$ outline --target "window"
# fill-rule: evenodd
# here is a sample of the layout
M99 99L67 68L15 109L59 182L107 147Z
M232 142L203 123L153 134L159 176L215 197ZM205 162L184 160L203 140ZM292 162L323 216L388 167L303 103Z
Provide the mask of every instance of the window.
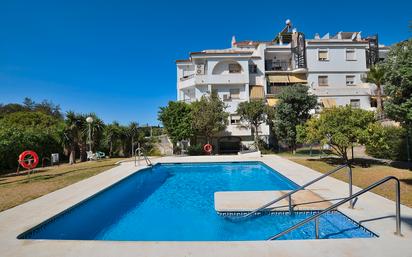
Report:
M328 59L328 50L318 50L318 60L321 61L327 61Z
M241 66L239 64L235 63L231 63L230 65L229 63L229 73L241 73Z
M240 99L240 89L230 89L230 98L233 99Z
M321 86L328 86L328 76L318 76L318 85Z
M350 102L350 106L354 108L360 108L360 99L351 99Z
M355 51L354 49L346 49L346 60L348 61L352 61L356 60Z
M257 65L255 64L250 64L249 67L249 72L252 74L256 74L257 72Z
M346 78L346 84L347 86L351 86L355 85L355 76L353 75L347 75Z
M233 125L239 125L241 120L241 117L240 116L236 114L232 114L231 116L230 114L230 124Z

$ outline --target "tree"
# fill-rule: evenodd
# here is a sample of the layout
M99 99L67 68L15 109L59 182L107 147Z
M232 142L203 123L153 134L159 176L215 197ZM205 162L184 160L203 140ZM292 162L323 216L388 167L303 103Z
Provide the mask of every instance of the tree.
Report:
M306 132L304 133L300 133L300 135L305 134L305 142L319 142L330 145L337 155L346 161L348 160L348 148L358 143L363 145L367 139L368 127L375 121L373 112L367 111L365 110L352 108L349 105L344 107L335 107L331 109L326 109L322 111L318 117L313 117L307 121L304 127Z
M249 102L242 102L239 104L236 112L240 115L242 120L246 121L253 130L254 140L256 148L258 149L259 131L258 129L260 125L268 121L272 117L273 109L266 105L263 100L252 100Z
M385 74L384 78L385 82L385 86L384 90L386 95L388 96L388 100L385 103L385 112L389 118L399 122L404 126L412 125L412 46L412 39L402 42L391 48L384 64Z
M298 84L293 86L286 87L278 96L279 102L275 108L274 131L278 138L278 139L282 140L289 146L294 154L296 150L297 138L297 133L296 129L298 125L304 124L310 117L310 111L316 107L317 103L316 96L308 94L308 86Z
M19 154L25 150L34 150L39 155L40 159L43 157L50 157L50 153L62 153L60 141L61 130L63 125L61 120L56 119L52 116L39 112L31 112L24 111L20 112L14 112L9 114L0 120L0 172L6 170L12 169L18 167L17 159Z
M383 112L382 95L382 85L384 82L385 70L384 66L380 64L376 64L370 68L370 70L367 75L367 81L376 85L377 108L377 113L380 114Z
M128 127L128 132L131 142L131 154L133 157L134 153L134 147L135 141L134 141L136 137L137 136L139 131L138 132L139 127L138 123L134 122L131 122Z
M82 123L80 115L73 113L75 112L69 111L66 115L65 123L65 127L63 135L63 145L68 149L69 155L69 164L73 164L76 163L76 149L78 148L80 139L81 137Z
M368 126L368 137L366 145L366 152L371 156L378 158L388 159L395 160L406 160L407 158L405 148L406 141L405 139L406 131L403 127L399 126L387 125L386 126L377 122Z
M207 143L210 143L211 138L217 133L225 129L227 125L228 119L228 114L229 113L225 112L226 106L223 101L219 98L217 94L212 93L211 95L207 96L202 96L201 99L196 101L192 103L192 111L191 113L193 128L197 136L205 136Z
M114 145L117 139L118 141L119 137L120 131L120 126L118 122L114 121L113 123L106 126L104 130L104 138L109 147L109 157L112 157L113 155L114 149Z
M50 101L44 100L40 103L36 103L31 99L27 97L23 100L23 104L12 103L4 105L0 105L0 118L4 117L8 114L10 114L16 112L41 112L45 114L50 115L58 119L62 120L63 116L61 112L60 111L60 106L54 104Z
M91 132L91 137L92 151L96 151L97 149L101 144L101 142L103 138L103 134L105 126L106 126L102 119L101 119L94 113L88 113L90 114L81 115L85 118L81 120L85 123L81 126L83 127L82 134L83 137L87 138L88 134L88 130L89 128L87 122L85 122L87 117L92 117L94 121L90 124Z
M182 140L188 139L193 135L192 122L192 118L191 111L192 109L190 105L184 102L176 101L170 101L166 107L161 107L158 115L158 119L163 125L167 134L171 140L174 145L178 142Z

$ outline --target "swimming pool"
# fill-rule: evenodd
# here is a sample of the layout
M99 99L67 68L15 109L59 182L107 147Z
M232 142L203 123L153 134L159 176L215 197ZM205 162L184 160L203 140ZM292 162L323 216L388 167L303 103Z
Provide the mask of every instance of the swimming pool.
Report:
M96 240L137 241L229 241L264 240L273 235L312 215L312 212L296 212L293 216L283 212L274 212L267 215L263 215L241 222L234 222L224 217L230 213L223 215L216 213L214 206L214 191L250 191L273 190L293 190L299 186L261 162L242 162L240 163L200 163L178 164L159 164L133 174L103 191L19 236L20 239ZM330 238L374 237L374 234L337 211L323 215L320 221L320 238ZM283 237L283 239L314 239L314 225L309 223L304 226Z

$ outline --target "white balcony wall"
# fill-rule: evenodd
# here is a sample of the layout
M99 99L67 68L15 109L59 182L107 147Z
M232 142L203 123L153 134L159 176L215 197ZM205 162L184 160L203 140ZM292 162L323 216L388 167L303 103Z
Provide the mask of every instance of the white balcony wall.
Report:
M342 72L343 73L320 72L318 73L312 72L308 74L308 85L309 85L316 88L316 87L325 88L355 88L362 84L362 75L366 73L356 73L346 72L348 73ZM321 76L327 76L328 78L328 86L319 86L318 81L318 77ZM356 85L348 86L346 84L346 76L354 76L354 84Z
M181 80L178 80L178 88L181 89L182 89L195 86L196 85L196 81L194 76L192 76L192 77Z
M339 106L351 105L350 104L352 99L353 100L360 100L360 108L363 109L368 110L372 110L375 108L371 108L370 101L370 97L365 95L354 95L350 96L346 95L342 95L340 96L334 96L336 97L330 96L319 96L318 100L320 101L318 102L322 102L322 99L326 98L329 99L333 99L336 101L336 105Z
M247 74L240 74L235 73L231 74L213 75L196 75L195 78L195 83L199 85L200 84L210 84L214 85L219 84L238 84L247 83L249 82L249 78Z

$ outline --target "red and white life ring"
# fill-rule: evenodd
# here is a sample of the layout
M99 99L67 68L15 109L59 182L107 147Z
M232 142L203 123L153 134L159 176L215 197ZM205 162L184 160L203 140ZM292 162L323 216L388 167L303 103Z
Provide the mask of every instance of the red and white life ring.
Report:
M33 169L37 166L39 162L39 158L36 152L29 150L22 152L19 156L19 157L18 161L20 165L26 169Z
M203 149L206 153L211 154L211 153L213 149L212 145L210 144L205 144L203 148Z

